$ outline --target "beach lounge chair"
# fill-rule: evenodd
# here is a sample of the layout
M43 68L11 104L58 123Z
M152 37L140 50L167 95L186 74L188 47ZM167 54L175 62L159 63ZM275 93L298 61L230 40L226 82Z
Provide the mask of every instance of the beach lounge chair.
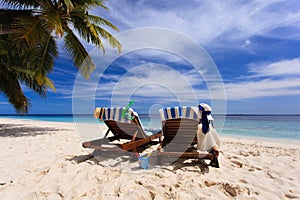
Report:
M202 111L195 107L171 107L165 108L159 110L162 123L162 127L163 139L158 149L158 163L165 157L172 158L175 160L180 158L193 159L206 159L210 160L209 165L215 167L219 167L218 160L217 161L218 153L214 148L209 152L199 152L196 147L197 141L197 131L199 122L202 116Z
M98 150L104 150L117 151L121 150L126 151L139 152L143 150L152 143L156 143L160 142L161 135L161 131L151 132L153 133L146 132L143 128L138 116L136 112L131 109L128 110L129 117L123 117L122 114L124 108L96 108L94 115L96 117L103 121L107 125L108 129L104 137L100 139L86 142L83 142L82 146L85 148L90 148ZM108 136L111 131L112 136L108 137ZM153 141L158 138L159 141Z

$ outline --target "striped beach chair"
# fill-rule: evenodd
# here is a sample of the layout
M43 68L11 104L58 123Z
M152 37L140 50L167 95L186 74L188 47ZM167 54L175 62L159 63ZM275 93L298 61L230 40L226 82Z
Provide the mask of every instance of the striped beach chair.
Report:
M81 145L86 148L90 148L100 150L121 150L137 152L142 151L145 147L154 142L158 137L160 142L161 135L161 131L154 132L150 135L145 132L139 119L138 114L131 109L128 110L126 115L121 115L125 108L113 107L111 108L96 108L94 113L94 117L102 121L107 125L108 129L104 137L100 139L86 142ZM108 138L110 132L114 135ZM127 140L122 143L121 140ZM115 142L118 141L118 143Z
M159 161L160 163L164 157L174 158L201 159L206 159L211 160L210 165L216 167L218 167L216 163L218 163L217 158L218 154L212 150L212 152L198 152L196 147L197 141L197 135L198 125L201 120L202 116L202 110L196 107L167 107L159 110L160 116L162 123L162 129L163 139L158 149Z

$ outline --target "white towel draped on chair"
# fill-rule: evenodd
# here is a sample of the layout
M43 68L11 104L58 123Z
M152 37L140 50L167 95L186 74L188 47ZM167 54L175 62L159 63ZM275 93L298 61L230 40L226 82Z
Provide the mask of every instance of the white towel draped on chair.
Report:
M117 107L105 108L101 108L97 107L94 112L94 117L100 119L101 121L104 120L113 120L123 122L130 122L130 121L126 116L122 117L122 113L125 108ZM132 114L136 116L135 112L131 108L125 112L129 113L130 115Z
M164 108L159 110L161 121L163 121L169 119L184 118L189 119L193 119L199 121L201 118L201 114L198 108L193 106L190 107L184 106L180 107L170 107Z

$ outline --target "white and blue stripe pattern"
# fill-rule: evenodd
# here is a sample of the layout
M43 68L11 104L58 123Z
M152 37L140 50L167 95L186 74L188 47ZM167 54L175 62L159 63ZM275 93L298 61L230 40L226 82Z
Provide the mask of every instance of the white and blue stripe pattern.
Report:
M99 119L102 120L111 120L123 122L131 122L126 117L122 117L122 113L124 109L125 108L116 107L113 107L109 108L100 108L100 114ZM130 110L126 111L131 114L132 113L132 109Z
M181 107L171 107L163 108L159 110L161 121L163 121L169 119L183 118L190 119L198 120L201 119L201 114L197 107L190 107L185 106Z

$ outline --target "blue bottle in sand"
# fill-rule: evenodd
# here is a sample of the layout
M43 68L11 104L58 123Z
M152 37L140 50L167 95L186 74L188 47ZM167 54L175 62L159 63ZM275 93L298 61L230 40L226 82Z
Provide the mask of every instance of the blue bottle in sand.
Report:
M148 164L149 162L148 157L144 157L143 156L139 157L140 164L140 168L143 169L148 169Z

